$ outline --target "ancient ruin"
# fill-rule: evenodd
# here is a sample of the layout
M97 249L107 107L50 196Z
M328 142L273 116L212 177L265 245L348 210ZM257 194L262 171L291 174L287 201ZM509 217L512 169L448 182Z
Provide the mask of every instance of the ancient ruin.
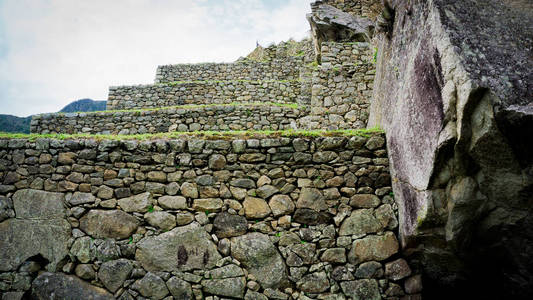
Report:
M154 84L110 87L106 112L42 114L33 118L29 137L0 137L0 299L340 299L530 299L533 295L533 238L531 210L533 191L532 138L533 134L533 4L526 0L432 0L428 1L328 0L313 2L308 17L312 38L260 48L235 62L158 66Z

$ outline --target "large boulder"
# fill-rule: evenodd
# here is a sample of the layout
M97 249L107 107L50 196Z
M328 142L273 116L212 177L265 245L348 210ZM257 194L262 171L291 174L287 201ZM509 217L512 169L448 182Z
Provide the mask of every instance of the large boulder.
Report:
M42 300L67 299L85 299L100 300L115 299L112 294L101 288L93 286L74 276L57 273L51 273L45 272L40 275L33 281L31 289L31 299Z
M285 286L288 281L286 266L280 254L267 235L259 233L250 233L237 237L231 238L231 253L233 257L243 264L250 274L254 275L263 288L276 288Z
M429 1L389 1L392 14L388 33L380 36L376 79L368 127L380 126L386 130L394 193L399 209L401 242L404 247L422 244L420 255L429 284L444 287L436 290L438 294L462 290L446 288L468 283L468 289L477 293L472 297L491 298L498 295L516 299L533 297L533 218L531 211L533 184L533 107L533 61L531 45L533 38L533 2L524 0L433 0Z
M63 260L68 253L68 242L71 236L71 226L66 220L65 198L63 194L26 189L17 191L13 196L13 205L15 209L16 218L6 220L0 224L0 267L0 271L9 271L16 270L21 263L34 256L40 255L50 263L46 268L50 271L55 271L58 263Z
M215 266L216 262L222 257L218 252L216 246L210 238L209 234L197 223L195 222L188 225L176 228L168 232L155 236L150 236L143 239L137 243L136 259L146 270L154 272L159 271L186 271L196 269L209 269Z

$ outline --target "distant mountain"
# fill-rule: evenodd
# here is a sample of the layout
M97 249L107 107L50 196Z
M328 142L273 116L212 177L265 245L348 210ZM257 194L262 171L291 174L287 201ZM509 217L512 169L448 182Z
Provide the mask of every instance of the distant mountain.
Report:
M31 116L25 118L9 115L0 114L0 132L19 133L30 133L30 128Z
M0 114L0 132L19 133L30 133L30 124L32 116L26 117L19 117L11 115L4 115ZM101 111L106 110L106 101L95 101L91 99L83 99L74 101L63 108L60 112L68 113L71 112L80 112Z
M83 112L98 111L102 111L106 110L106 101L95 101L91 99L83 99L72 102L63 108L60 112L68 113L73 112Z

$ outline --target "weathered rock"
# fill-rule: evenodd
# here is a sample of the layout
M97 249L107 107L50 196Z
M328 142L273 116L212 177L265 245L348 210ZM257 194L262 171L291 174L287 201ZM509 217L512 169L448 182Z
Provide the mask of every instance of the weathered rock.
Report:
M369 233L374 233L379 231L383 229L382 224L375 218L370 209L362 209L353 211L351 215L343 222L339 230L339 235L355 235L360 236L365 235Z
M43 220L55 218L65 218L65 196L61 193L54 193L36 190L24 189L16 192L13 196L13 204L17 218L22 219L41 219Z
M366 262L359 265L359 266L354 274L356 278L364 278L369 279L374 278L378 279L383 276L384 272L383 271L382 265L380 263L373 261L369 261L371 262Z
M191 285L187 282L177 277L173 277L168 280L166 284L171 294L174 298L175 299L192 300L193 298L193 293L191 287Z
M89 280L90 280L94 279L96 274L91 264L80 264L76 266L75 271L76 276L77 276L82 279Z
M253 291L249 289L248 290L244 298L246 300L268 300L268 298L264 295L260 293Z
M279 189L271 185L263 185L256 190L257 194L257 196L264 199L268 199L269 198L273 195L279 192Z
M295 205L289 196L285 195L274 195L270 200L268 204L269 204L271 210L274 215L275 216L279 216L283 215L290 214L294 211L295 207Z
M149 212L144 215L144 217L149 224L164 230L169 230L175 227L176 227L176 220L175 216L167 212L161 211L155 211L153 212Z
M207 212L214 212L219 211L223 208L223 203L222 199L216 198L210 198L206 199L195 199L193 203L193 209L198 211Z
M68 241L71 235L71 229L69 224L65 219L64 195L63 194L32 190L19 190L13 196L13 203L17 219L8 219L0 224L0 251L2 254L0 257L0 271L8 271L15 270L22 263L29 258L39 254L51 263L46 267L50 271L55 271L57 265L68 253Z
M91 193L85 193L75 192L69 200L69 203L72 205L77 205L89 203L94 203L96 199Z
M304 187L300 193L300 195L296 204L296 208L307 208L312 209L316 211L326 210L327 206L325 202L325 198L319 190L315 188L310 188Z
M230 185L235 187L249 189L255 188L256 186L255 182L253 180L245 178L240 178L238 179L232 180L230 183Z
M342 290L346 296L351 296L355 300L382 300L380 293L377 281L373 279L360 279L362 280L350 281L345 281L340 283Z
M224 212L217 215L213 223L217 237L220 238L224 238L237 236L245 234L247 230L247 223L246 218L236 215L232 215L228 213Z
M109 261L102 264L98 272L98 277L105 287L110 291L114 293L121 287L124 282L129 276L133 269L133 265L129 260L125 259L119 259L117 260Z
M210 168L214 170L221 170L225 167L226 163L226 158L222 155L218 154L214 154L209 158L209 162L208 164L209 168Z
M399 247L398 242L395 236L392 232L386 232L383 236L371 235L353 242L351 251L349 253L348 258L350 262L362 262L374 260L377 261L385 260L397 252Z
M212 268L221 257L206 231L197 223L192 223L186 226L176 228L168 232L155 236L146 237L137 243L136 259L147 271L173 271L177 270L186 271L196 269L207 269Z
M273 245L268 236L260 233L248 233L247 235L231 238L231 253L233 257L243 264L244 267L255 277L262 287L266 288L270 287L275 288L282 287L286 285L288 281L287 273L285 264L277 248Z
M119 199L118 202L119 206L126 212L139 212L143 213L148 211L148 210L153 204L153 200L149 192L144 193L125 198Z
M346 263L346 258L345 249L343 248L331 248L324 251L324 252L321 257L321 261L335 263Z
M143 278L135 283L138 287L139 292L145 297L149 297L151 299L158 299L156 300L163 299L167 294L168 296L169 291L164 281L158 276L153 273L148 272Z
M214 279L206 279L201 282L204 291L211 294L222 296L237 298L241 299L244 297L244 293L246 285L246 280L242 277L235 277L237 278Z
M372 208L376 207L381 203L380 199L376 196L371 194L357 194L353 196L352 196L350 200L350 205L357 208Z
M468 296L454 288L463 281L475 293L470 297L491 298L497 293L512 298L532 298L533 281L517 278L533 278L532 251L527 255L518 254L517 245L532 247L533 233L531 227L533 216L530 211L531 188L533 181L531 174L533 144L529 138L533 134L531 105L533 97L531 86L533 62L530 53L531 29L533 25L533 7L530 1L467 0L463 1L421 1L409 6L401 2L392 2L391 9L394 13L387 36L380 37L378 65L368 127L379 126L386 130L395 200L398 204L401 241L404 246L413 241L424 246L421 250L428 279L436 286L434 297L458 298ZM488 260L493 262L490 267L480 269ZM465 278L456 274L468 274Z
M245 201L243 203L244 210L247 218L254 219L263 218L267 216L271 213L270 207L268 205L265 200L258 198L250 197L246 197Z
M302 208L303 209L296 209L295 213L294 214L294 221L299 223L308 225L327 224L331 222L332 218L328 213L324 212L316 212L315 210Z
M138 228L139 222L136 218L120 210L92 210L80 219L80 228L88 234L96 238L113 238L122 239L130 237L135 231Z
M120 247L119 247L114 239L106 239L97 247L95 252L97 260L104 262L117 259L120 257Z
M194 198L192 199L198 198L198 190L196 184L187 182L186 182L182 184L181 189L181 194L185 197L190 198Z
M70 254L75 257L81 262L85 264L95 259L96 257L96 247L94 244L92 239L88 236L84 236L75 240L70 250Z
M304 292L311 293L321 293L329 289L330 285L328 278L325 272L319 272L315 273L309 274L303 277L297 284L298 289Z
M109 300L114 299L113 295L101 288L93 286L73 276L57 273L50 273L46 272L41 274L33 281L31 291L31 299L47 300L48 299L78 299Z
M161 207L165 209L177 210L182 209L186 209L187 207L187 203L186 198L185 198L181 196L163 196L158 199L158 202Z
M403 259L398 259L394 261L386 264L385 265L385 275L390 279L394 281L397 281L411 275L411 270L409 266L405 260Z

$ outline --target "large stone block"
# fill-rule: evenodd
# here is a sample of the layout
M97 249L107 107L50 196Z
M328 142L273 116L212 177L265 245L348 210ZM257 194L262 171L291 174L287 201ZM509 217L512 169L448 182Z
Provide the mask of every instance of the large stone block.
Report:
M135 257L147 271L185 271L197 269L211 269L221 257L215 245L211 240L204 228L197 223L192 223L186 226L178 227L168 232L155 236L146 237L137 243L137 249Z
M80 228L88 234L96 238L111 238L122 239L130 237L135 231L139 225L139 221L134 217L123 211L117 210L113 210L109 211L105 210L91 210L80 219Z
M263 288L276 288L285 286L288 281L286 266L283 259L277 249L266 235L258 233L248 233L247 235L231 238L231 253L233 257L243 264L250 274L254 275Z
M45 272L37 277L32 283L31 294L31 299L45 300L64 299L82 299L105 300L109 300L114 299L113 295L101 288L93 286L74 276L57 273L51 273Z

